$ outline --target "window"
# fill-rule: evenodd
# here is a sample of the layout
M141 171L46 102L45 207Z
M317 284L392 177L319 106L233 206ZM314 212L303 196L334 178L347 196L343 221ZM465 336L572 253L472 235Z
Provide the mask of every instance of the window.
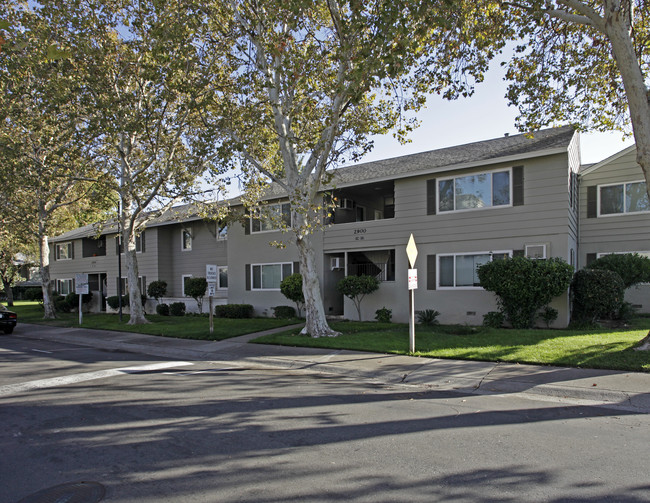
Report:
M186 229L182 229L181 236L181 247L182 251L190 251L192 248L192 235L190 230Z
M533 259L546 259L546 244L532 244L525 246L525 257Z
M138 279L139 288L142 295L146 295L146 280L144 276L139 276ZM121 283L122 295L124 295L128 294L128 280L125 276L121 278Z
M219 240L227 240L228 227L227 224L221 224L221 226L218 222L216 225L216 239Z
M291 211L289 203L285 203L281 204L272 204L264 207L257 213L264 216L261 218L251 218L251 233L263 232L267 232L280 229L283 225L289 227L291 226Z
M217 285L218 290L228 290L228 266L223 266L218 268Z
M182 275L182 280L181 284L182 288L182 292L181 292L183 297L186 296L185 292L186 288L186 284L189 279L193 277L190 273L189 275Z
M62 295L66 295L73 292L73 279L56 279L56 291Z
M476 288L480 287L480 283L477 271L478 267L493 260L506 258L511 256L511 251L501 251L497 252L490 252L471 254L464 254L442 255L438 255L438 288Z
M69 260L73 259L73 245L72 241L67 243L57 243L55 246L55 260Z
M650 211L650 204L646 190L646 183L642 181L611 185L599 186L599 200L598 202L599 216L644 212Z
M136 253L140 253L144 251L145 232L144 231L140 234L135 236L135 243ZM116 236L115 241L116 239L116 254L119 253L120 249L121 240L121 236ZM125 248L123 245L121 252L124 253Z
M511 170L477 174L447 179L438 180L438 208L440 212L459 211L498 206L511 206Z
M257 264L251 266L251 284L253 290L279 290L281 281L285 278L293 273L293 263L279 263L275 264Z

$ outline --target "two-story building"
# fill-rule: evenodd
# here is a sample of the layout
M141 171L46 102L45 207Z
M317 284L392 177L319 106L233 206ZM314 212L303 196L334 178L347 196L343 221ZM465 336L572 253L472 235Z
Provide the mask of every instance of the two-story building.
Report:
M380 290L362 301L362 319L373 320L376 309L391 308L395 322L408 320L407 258L405 248L411 233L416 241L419 287L414 298L416 310L437 309L440 322L480 324L484 314L497 308L494 295L481 289L475 269L485 262L507 256L524 255L535 258L558 257L579 268L597 253L650 250L650 243L639 230L650 223L650 215L640 195L642 175L629 150L580 172L579 136L570 126L539 131L531 135L516 135L336 169L331 184L323 191L338 202L333 214L314 238L325 310L330 315L356 319L355 306L335 290L337 282L346 275L373 274L381 280ZM189 275L205 276L205 264L219 264L221 302L253 304L257 315L271 315L273 306L292 304L279 291L281 279L298 270L298 255L289 233L283 233L270 222L248 219L230 224L226 240L213 223L206 223L188 212L184 216L168 217L149 224L143 234L139 263L143 283L158 279L168 281L170 297L183 299L183 279ZM104 245L104 256L93 256L102 239L96 241L90 229L79 229L53 239L51 274L60 292L71 288L75 271L93 274L96 287L106 281L106 294L115 295L117 282L116 247ZM593 190L605 206L622 183L624 193L638 194L631 210L612 216L606 206L589 219ZM267 198L274 203L266 209L289 222L291 213L282 193L272 187ZM567 293L552 303L560 313L556 326L567 325L570 316ZM115 239L110 230L101 235L107 244ZM634 303L648 311L647 301L635 298ZM280 240L288 245L282 248L269 244ZM615 227L614 235L602 236Z

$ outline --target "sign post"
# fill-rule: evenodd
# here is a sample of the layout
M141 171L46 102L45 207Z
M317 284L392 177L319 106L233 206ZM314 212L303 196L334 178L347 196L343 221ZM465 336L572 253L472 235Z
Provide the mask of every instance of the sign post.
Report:
M88 274L82 273L75 273L75 293L78 294L79 302L78 306L79 318L79 325L82 325L83 320L82 305L82 298L83 294L89 294Z
M210 334L213 334L214 327L213 320L213 297L216 293L216 288L218 271L216 265L206 264L206 279L208 286L209 308L209 330Z
M418 252L413 235L411 233L408 243L406 247L406 251L409 263L408 275L409 303L409 349L410 353L415 353L415 327L414 304L414 292L417 287L417 269L414 268Z

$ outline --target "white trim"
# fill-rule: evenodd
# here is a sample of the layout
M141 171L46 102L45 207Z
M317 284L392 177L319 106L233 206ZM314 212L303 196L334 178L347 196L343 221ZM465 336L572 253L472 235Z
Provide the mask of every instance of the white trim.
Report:
M228 273L228 271L227 273L228 267L227 265L224 266L218 266L217 269L217 290L223 291L227 291L228 290L228 286L224 287L221 286L220 277L221 270L225 269L226 271L226 278Z
M55 260L62 261L73 260L73 248L74 246L73 241L65 241L67 242L55 243ZM60 257L60 252L59 250L65 247L67 248L67 257L63 258Z
M494 250L490 251L481 251L457 253L442 253L436 255L436 290L472 290L476 291L485 290L479 286L440 286L440 279L441 273L440 260L441 257L454 257L453 278L454 285L456 285L457 280L456 275L456 257L460 256L483 255L506 254L510 257L512 257L513 250Z
M281 269L281 275L282 277L282 266L287 265L287 264L291 266L291 274L293 274L293 262L274 262L270 263L258 263L250 265L250 281L251 291L280 291L280 288L265 288L261 286L258 288L253 287L255 283L254 278L254 269L256 266L260 266L260 286L262 282L262 274L261 267L266 266L270 266L279 265ZM281 282L285 278L281 277Z
M59 279L56 279L56 290L59 294L64 296L70 293L74 292L74 288L73 279L71 278L63 278ZM69 283L69 291L66 293L62 293L60 290L60 285L65 282L65 283Z
M513 206L513 167L508 167L510 168L487 170L488 171L473 172L451 176L436 178L436 214L442 215L484 210L508 208ZM499 173L507 172L509 177L509 204L495 205L490 200L490 205L482 207L460 209L456 209L455 180L461 178ZM440 210L440 192L439 188L440 182L454 180L453 195L454 196L453 203L454 209L450 210ZM493 179L490 175L490 188L491 198L494 194Z
M290 202L284 202L267 204L261 207L256 209L256 213L260 214L262 208L266 209L280 206L280 212L275 214L280 215L280 222L273 222L272 220L265 218L259 218L252 216L250 218L250 234L261 234L282 231L284 227L274 227L270 229L261 230L262 225L282 225L283 221L283 206L288 204L291 213L291 209ZM253 225L254 221L258 221L260 226L260 231L255 231ZM291 222L289 228L293 227L293 215L290 213Z
M546 259L547 257L547 244L545 243L532 243L530 244L526 244L525 247L525 257L533 259ZM543 255L540 257L535 257L529 256L528 248L541 247L543 248Z
M185 291L184 288L184 283L186 278L191 278L194 276L191 274L185 274L181 276L182 280L181 281L181 291L182 297L186 297Z
M597 217L602 218L617 217L631 215L639 215L650 214L650 210L642 211L626 211L626 187L628 184L643 183L647 182L643 179L626 181L597 185ZM601 214L601 188L619 186L623 185L623 212L617 213Z
M181 250L182 252L191 251L192 249L193 236L192 235L191 229L187 228L188 227L183 227L181 230ZM185 247L185 234L187 234L189 238L189 247Z
M595 164L590 166L583 171L579 172L581 177L587 175L600 168L636 150L636 144L630 146Z

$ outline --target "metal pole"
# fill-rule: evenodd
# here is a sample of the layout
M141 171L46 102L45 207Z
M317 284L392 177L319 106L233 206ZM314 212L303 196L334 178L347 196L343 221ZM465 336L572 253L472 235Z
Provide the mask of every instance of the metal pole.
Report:
M82 305L82 300L83 294L79 294L79 325L82 325L83 320Z
M410 297L409 301L410 306L409 327L409 347L410 353L415 353L415 326L414 317L415 319L414 312L414 289L410 289Z
M213 322L213 298L210 294L209 299L209 313L210 311L209 318L209 328L210 334L213 334L214 327Z

